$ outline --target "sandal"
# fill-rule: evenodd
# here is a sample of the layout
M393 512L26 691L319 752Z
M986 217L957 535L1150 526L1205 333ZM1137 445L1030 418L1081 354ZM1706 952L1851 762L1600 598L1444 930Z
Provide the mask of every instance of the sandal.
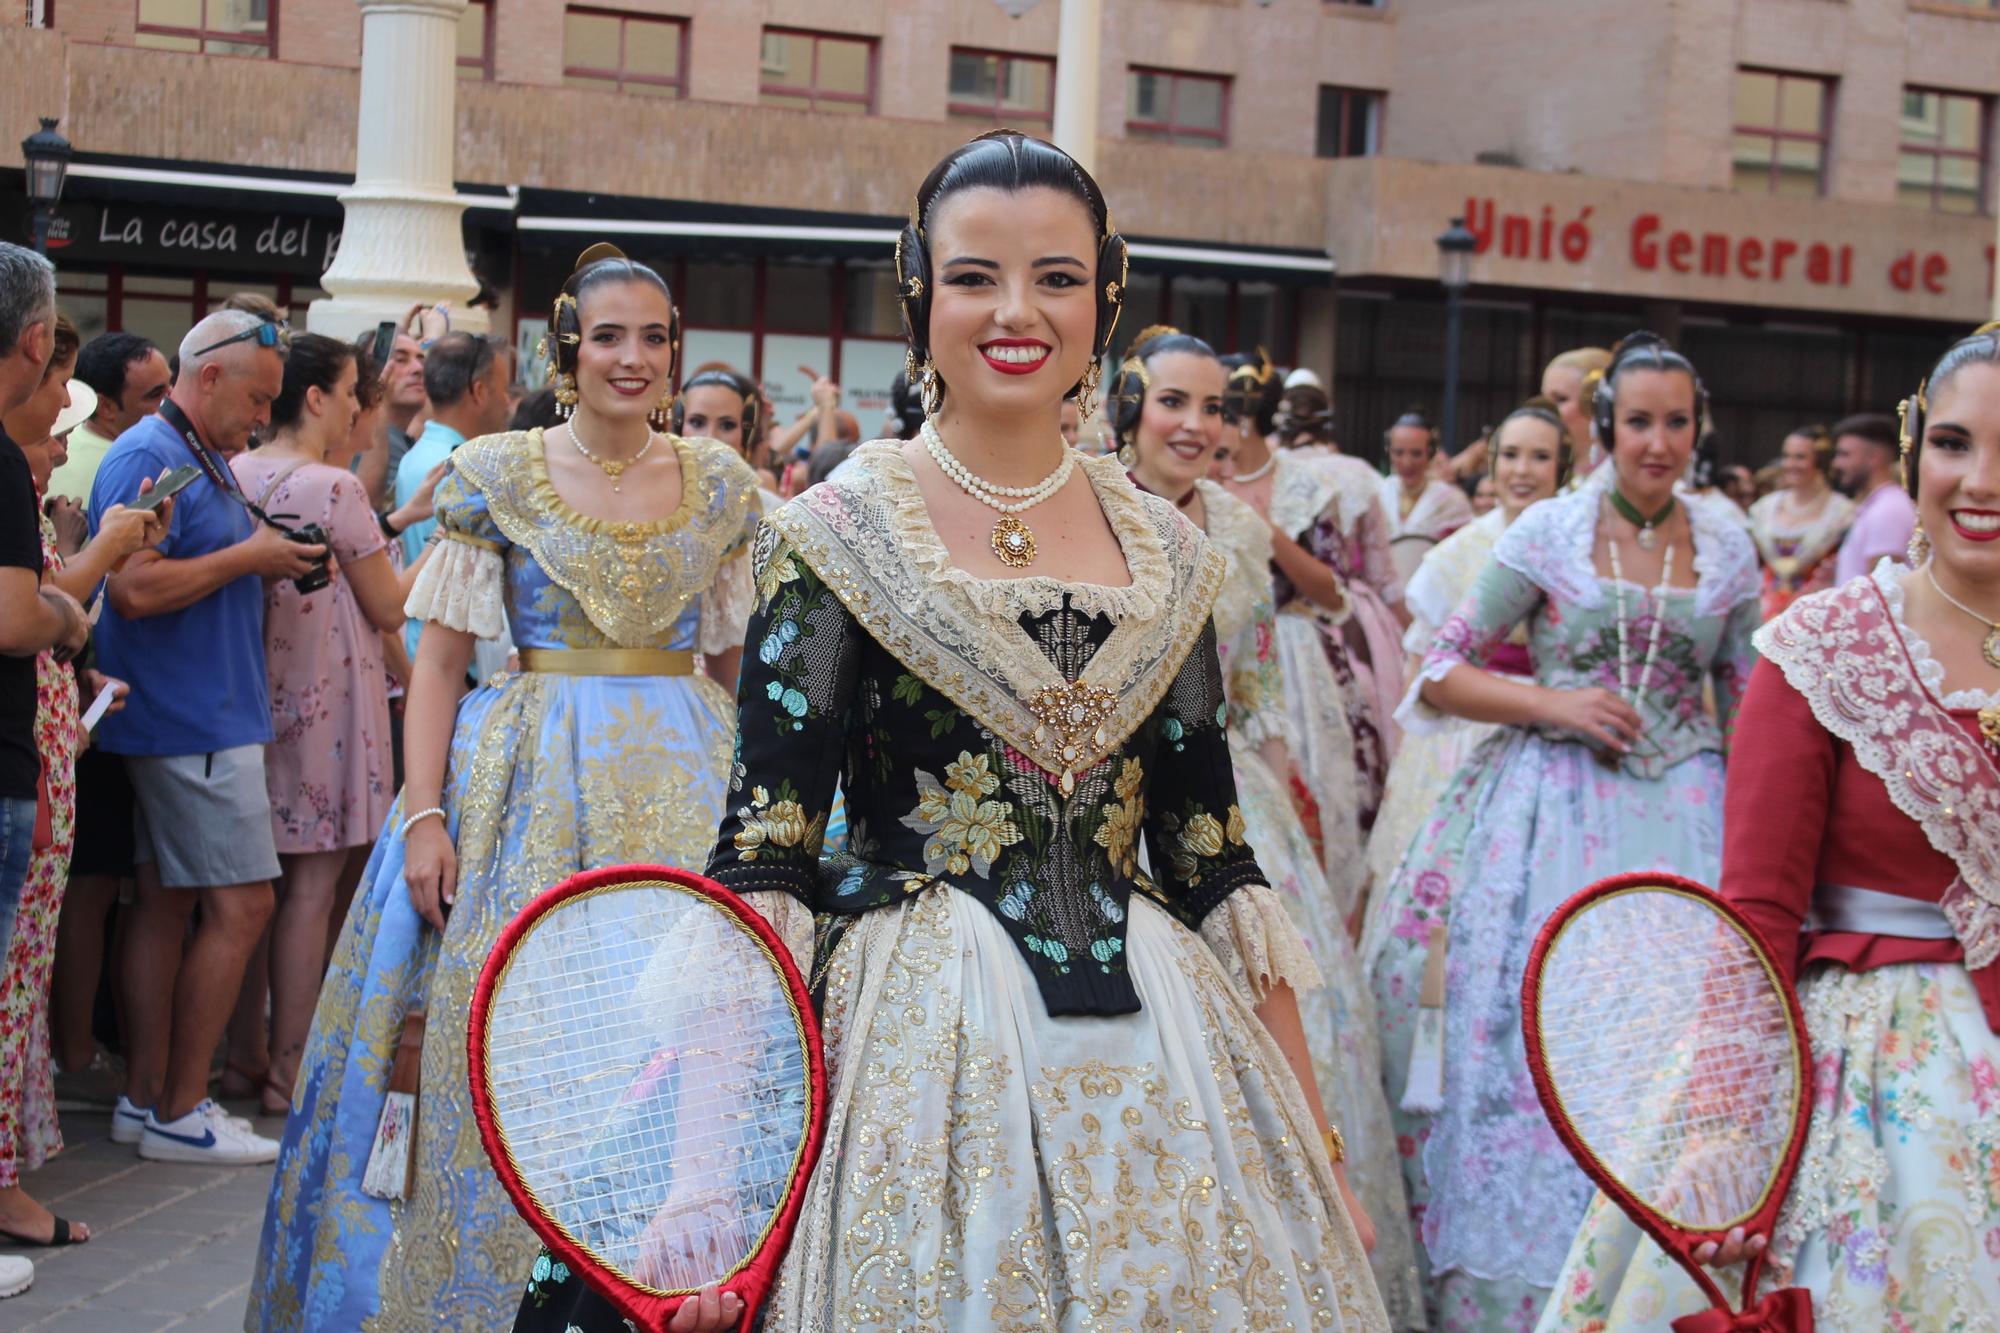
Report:
M219 1100L241 1100L256 1096L267 1084L269 1073L268 1065L265 1069L253 1071L231 1060L226 1062L218 1081Z
M293 1098L293 1086L280 1080L273 1071L265 1075L261 1081L260 1114L267 1116L289 1116ZM278 1099L278 1105L273 1105L273 1098Z
M71 1221L58 1215L51 1214L53 1221L52 1237L46 1240L36 1239L0 1228L0 1242L13 1246L28 1248L56 1248L87 1243L89 1235L74 1235Z

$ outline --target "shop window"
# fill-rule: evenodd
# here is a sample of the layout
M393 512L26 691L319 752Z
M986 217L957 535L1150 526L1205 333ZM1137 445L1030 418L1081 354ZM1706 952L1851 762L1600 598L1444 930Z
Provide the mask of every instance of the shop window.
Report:
M1127 138L1221 148L1226 144L1229 78L1134 66L1128 74L1126 130Z
M1989 98L1965 94L1906 88L1903 95L1898 173L1898 200L1905 205L1948 213L1975 214L1985 212L1992 103Z
M1230 283L1227 279L1176 275L1171 283L1169 324L1201 338L1222 350L1230 350L1233 334L1229 320Z
M491 0L469 0L460 14L457 26L456 73L461 81L490 81L493 77L494 6Z
M755 267L750 261L706 262L691 261L685 265L685 290L680 295L685 323L691 327L726 329L749 329L755 325Z
M948 119L965 124L1049 129L1052 124L1055 61L1049 57L955 48L951 51L949 74Z
M845 287L843 313L843 329L849 335L888 337L900 337L902 332L900 306L892 264L849 260L845 266Z
M144 48L216 55L267 56L271 53L278 0L136 0L135 45Z
M833 315L833 276L831 263L797 263L770 261L765 268L765 325L770 329L819 334L831 331Z
M760 101L765 105L846 114L869 114L874 108L877 45L873 39L768 27L763 31L760 68Z
M1324 158L1367 157L1376 155L1379 145L1379 123L1385 95L1377 91L1321 84L1319 91L1315 155Z
M686 20L624 13L619 11L571 7L564 12L564 84L573 87L669 98L683 97L685 84Z
M1732 186L1739 191L1797 196L1817 196L1824 192L1833 83L1824 78L1744 68L1736 77Z

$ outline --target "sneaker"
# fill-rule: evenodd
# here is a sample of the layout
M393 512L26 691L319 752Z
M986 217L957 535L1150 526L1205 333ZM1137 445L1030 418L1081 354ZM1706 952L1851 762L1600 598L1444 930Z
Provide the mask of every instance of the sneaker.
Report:
M32 1262L24 1257L12 1255L0 1255L0 1299L17 1296L28 1290L34 1281L35 1271Z
M163 1123L149 1112L138 1152L146 1160L216 1165L240 1165L263 1164L276 1161L281 1144L245 1128L213 1102L207 1099L178 1120Z
M123 1145L138 1145L142 1139L151 1108L137 1107L125 1094L119 1094L112 1114L111 1141Z

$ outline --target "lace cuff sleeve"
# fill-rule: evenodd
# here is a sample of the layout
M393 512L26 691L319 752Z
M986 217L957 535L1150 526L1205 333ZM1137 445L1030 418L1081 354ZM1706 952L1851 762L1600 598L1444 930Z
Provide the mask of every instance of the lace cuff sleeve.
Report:
M495 638L505 632L504 605L504 560L498 550L447 529L442 529L414 583L404 611L413 619L432 622L485 639Z
M1254 1002L1263 1000L1273 985L1282 982L1298 993L1324 986L1323 976L1275 891L1263 885L1245 885L1233 893L1203 920L1199 933L1227 972Z
M785 943L801 975L810 978L814 961L815 927L812 911L790 892L768 890L750 892L743 895L744 901L765 918Z
M720 654L742 646L755 599L755 585L748 548L722 561L712 586L703 595L699 621L698 650L704 654Z

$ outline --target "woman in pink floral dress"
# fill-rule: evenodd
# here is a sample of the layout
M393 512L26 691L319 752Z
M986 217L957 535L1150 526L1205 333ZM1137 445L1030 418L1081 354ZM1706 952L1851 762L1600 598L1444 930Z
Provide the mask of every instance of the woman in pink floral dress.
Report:
M232 1065L240 1076L261 1079L266 1113L286 1110L335 931L334 907L342 875L373 843L395 798L387 683L380 633L403 625L401 587L386 551L388 543L360 482L344 467L327 462L330 451L344 450L360 407L356 349L342 341L308 333L292 339L282 393L272 404L272 439L231 461L243 493L288 527L318 524L325 532L337 567L328 586L304 593L290 579L266 583L265 638L274 735L266 754L267 782L283 876L267 949L272 1005L267 1060L247 1050L241 1026L232 1029ZM238 1015L262 1009L254 970Z

